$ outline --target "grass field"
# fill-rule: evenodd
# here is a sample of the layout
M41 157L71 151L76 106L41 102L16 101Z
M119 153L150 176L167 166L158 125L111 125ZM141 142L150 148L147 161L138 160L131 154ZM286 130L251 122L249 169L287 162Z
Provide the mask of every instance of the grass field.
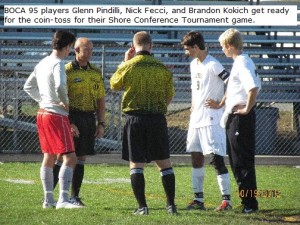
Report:
M10 225L28 224L32 225L39 224L141 224L176 224L180 225L213 224L283 224L300 223L299 185L300 169L295 167L279 166L257 166L258 190L276 190L281 192L278 197L268 197L263 196L259 198L260 209L259 213L248 215L240 214L239 201L236 185L231 174L232 200L234 205L234 209L225 213L218 213L213 210L221 201L214 170L206 165L205 195L205 200L207 211L185 211L186 204L192 199L191 178L191 169L189 165L176 165L174 169L176 174L176 202L179 212L178 216L167 215L165 209L165 198L160 180L160 176L155 166L151 164L146 167L145 171L147 199L150 210L150 216L135 216L130 213L136 208L136 203L132 193L127 166L118 165L90 164L86 165L84 184L82 188L82 197L87 206L86 208L73 210L65 209L58 210L54 209L41 209L43 196L41 183L39 177L39 163L0 163L0 224ZM55 196L59 195L56 189Z

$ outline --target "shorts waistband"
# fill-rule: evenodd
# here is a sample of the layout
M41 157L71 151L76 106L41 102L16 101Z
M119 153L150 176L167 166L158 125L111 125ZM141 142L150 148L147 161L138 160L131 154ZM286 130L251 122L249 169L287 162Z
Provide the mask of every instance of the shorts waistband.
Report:
M64 115L57 113L49 111L43 108L40 108L37 113L39 114L43 114L46 113L55 115L64 116Z

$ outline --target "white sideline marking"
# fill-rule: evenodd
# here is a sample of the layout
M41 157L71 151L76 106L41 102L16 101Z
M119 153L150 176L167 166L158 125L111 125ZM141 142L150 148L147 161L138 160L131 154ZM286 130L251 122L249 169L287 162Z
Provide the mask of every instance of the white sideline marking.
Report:
M5 179L3 180L11 183L24 184L34 184L34 181L30 180L15 179Z
M83 180L83 183L90 184L104 184L121 183L130 183L130 179L120 178L106 178L101 181L95 181ZM3 179L4 181L12 183L21 184L34 184L35 182L31 180L13 179Z
M120 183L130 183L130 179L120 178L107 178L103 179L103 181L95 181L83 180L83 183L90 184L105 184Z

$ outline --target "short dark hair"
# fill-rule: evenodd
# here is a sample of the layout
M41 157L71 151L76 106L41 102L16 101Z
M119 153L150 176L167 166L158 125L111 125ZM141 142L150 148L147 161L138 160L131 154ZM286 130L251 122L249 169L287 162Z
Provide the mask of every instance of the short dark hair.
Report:
M54 33L52 41L52 48L56 50L60 50L67 46L71 44L74 44L75 40L75 35L69 31L59 30Z
M183 37L181 41L181 45L193 46L196 45L198 46L200 50L205 50L205 42L203 37L201 33L196 31L190 31Z
M152 43L152 39L150 35L150 34L145 31L140 31L135 34L133 39L134 43L135 43L140 46L144 46L145 45L150 44Z

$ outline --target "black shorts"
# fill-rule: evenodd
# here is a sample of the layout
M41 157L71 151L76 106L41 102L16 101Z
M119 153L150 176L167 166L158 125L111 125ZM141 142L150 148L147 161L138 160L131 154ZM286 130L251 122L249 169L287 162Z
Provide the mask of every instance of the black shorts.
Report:
M126 114L126 123L123 130L123 140L122 159L136 163L141 162L141 163L167 159L170 157L167 124L166 119L164 115L155 114L151 114L131 115Z
M79 131L79 137L74 137L75 151L77 156L94 155L95 153L95 148L94 150L95 142L96 122L95 113L93 112L71 111L70 110L69 117L71 123L76 125Z

